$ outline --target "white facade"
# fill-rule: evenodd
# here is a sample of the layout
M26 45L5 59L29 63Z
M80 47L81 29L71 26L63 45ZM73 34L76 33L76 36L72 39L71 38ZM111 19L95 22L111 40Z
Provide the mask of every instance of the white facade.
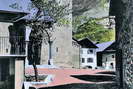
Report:
M105 69L111 69L115 70L115 64L116 66L115 61L115 53L109 53L107 54L103 54L102 57L103 57L102 60L102 64Z
M81 48L80 53L80 57L81 67L86 67L90 68L95 69L96 66L97 68L97 63L96 52L96 48Z

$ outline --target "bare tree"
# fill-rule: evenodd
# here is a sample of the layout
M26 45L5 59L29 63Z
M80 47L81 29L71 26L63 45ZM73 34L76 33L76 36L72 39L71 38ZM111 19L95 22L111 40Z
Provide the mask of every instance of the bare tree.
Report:
M65 18L63 17L69 14L70 14L71 10L69 7L70 3L63 5L60 1L58 2L55 0L31 0L34 5L38 9L36 15L35 13L35 17L29 20L27 20L27 23L32 29L30 36L29 49L29 54L28 52L29 56L28 54L29 63L33 65L35 74L35 80L38 81L38 71L36 65L40 63L39 62L41 54L41 48L42 42L43 40L48 42L49 46L50 55L49 56L48 64L51 65L50 60L52 57L51 53L51 49L52 41L51 42L52 33L54 29L50 29L52 28L54 23L57 23L61 25L64 25L64 23L60 20ZM67 20L66 17L65 20Z

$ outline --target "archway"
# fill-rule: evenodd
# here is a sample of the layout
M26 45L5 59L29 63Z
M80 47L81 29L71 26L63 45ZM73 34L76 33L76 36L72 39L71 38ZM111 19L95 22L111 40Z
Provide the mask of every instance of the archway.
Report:
M132 30L133 24L132 26L133 22L132 8L133 6L133 0L118 0L120 1L116 0L111 0L110 3L110 15L114 15L115 16L116 26L116 67L118 80L117 81L122 89L132 89L133 85L133 81L132 76L131 76L133 72L132 67L133 69L133 58L132 54L133 46L132 47L133 43L133 39L132 41L133 35L133 28Z

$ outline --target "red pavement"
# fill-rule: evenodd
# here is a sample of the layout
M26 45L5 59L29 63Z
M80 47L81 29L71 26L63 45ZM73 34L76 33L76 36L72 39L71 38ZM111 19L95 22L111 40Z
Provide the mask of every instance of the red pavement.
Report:
M50 74L54 75L54 78L52 82L46 85L36 85L33 87L41 88L42 87L55 86L67 84L76 83L95 83L93 82L89 82L81 80L71 77L71 75L94 75L99 72L106 72L106 70L98 70L84 69L51 69L39 68L38 71L39 74L43 75L44 74L45 75ZM28 74L34 74L34 72L32 68L27 68L25 73Z

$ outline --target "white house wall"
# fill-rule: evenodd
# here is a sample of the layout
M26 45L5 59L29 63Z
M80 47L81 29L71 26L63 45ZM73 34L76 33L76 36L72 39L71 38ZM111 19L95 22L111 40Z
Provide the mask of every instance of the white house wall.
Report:
M0 44L1 42L0 47L0 54L10 54L10 50L9 52L11 46L9 42L9 37L8 39L9 35L8 26L12 24L10 23L4 23L0 22ZM3 37L4 37L4 38L3 39ZM5 44L2 44L3 43Z
M82 48L80 54L81 54L80 57L81 61L80 59L81 63L81 67L91 66L94 70L96 66L97 68L97 62L96 53L96 49L94 48ZM93 58L93 62L87 62L87 58ZM88 54L87 51L89 50L93 50L93 53L92 54ZM84 64L83 62L82 64L82 58L86 59L85 60Z
M8 26L13 24L9 23L4 23L0 22L0 36L9 36Z
M102 65L107 69L112 69L110 64L113 63L113 69L115 69L115 64L116 66L115 59L115 53L107 53L109 54L104 54L102 55L103 59L102 57L102 62L103 64ZM114 58L112 58L112 55L114 55Z
M14 80L15 84L15 88L13 89L22 89L22 87L24 79L24 60L19 60L19 58L9 58L9 57L5 55L5 58L6 56L8 61L9 59L9 65L10 69L9 67L9 73L10 75L14 75L15 73L15 82ZM9 35L8 26L13 24L9 23L4 23L0 22L0 37L8 37ZM5 47L6 49L11 46L10 45L8 38L5 42L5 44L8 46ZM4 42L0 40L0 47L2 42ZM0 60L5 60L2 58L0 58ZM10 49L9 52L10 54ZM6 52L5 50L4 52ZM0 54L1 56L1 52ZM8 55L10 55L9 53Z

